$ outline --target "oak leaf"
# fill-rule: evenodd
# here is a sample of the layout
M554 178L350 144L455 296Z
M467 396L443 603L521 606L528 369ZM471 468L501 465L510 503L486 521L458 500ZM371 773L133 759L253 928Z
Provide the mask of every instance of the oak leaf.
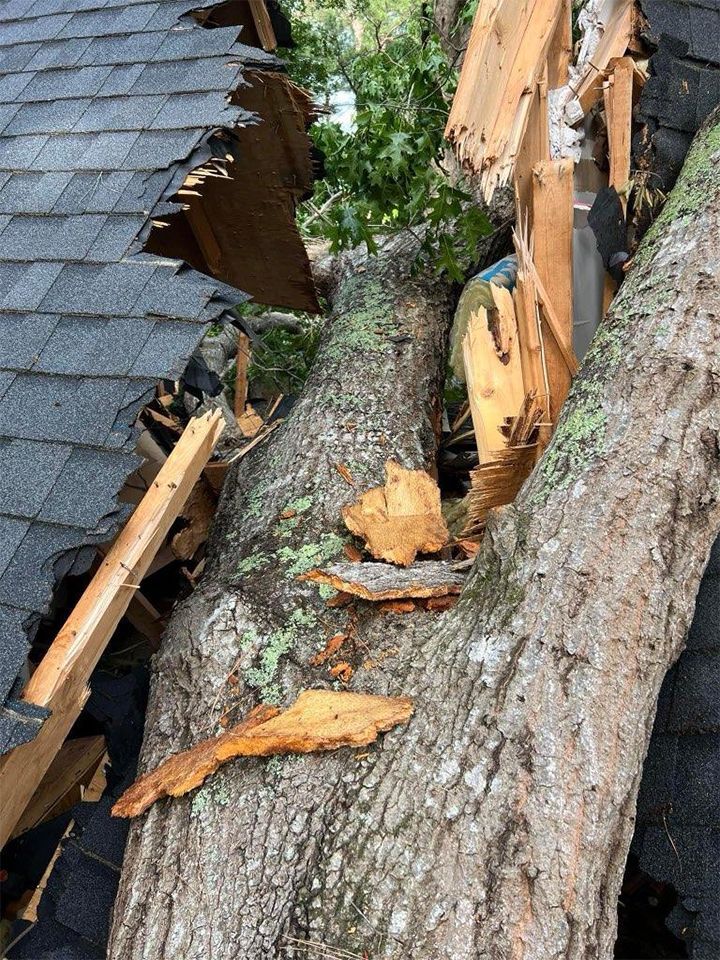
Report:
M441 549L449 539L448 529L441 512L440 491L435 481L424 470L408 470L393 460L386 462L386 484L366 491L353 505L343 508L342 515L346 525L352 533L364 539L368 549L374 557L402 566L410 566L418 553L433 553Z

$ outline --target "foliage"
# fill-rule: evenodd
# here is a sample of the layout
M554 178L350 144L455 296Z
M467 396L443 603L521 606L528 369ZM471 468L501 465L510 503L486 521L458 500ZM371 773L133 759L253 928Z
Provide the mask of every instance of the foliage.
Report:
M318 97L342 89L355 98L355 114L352 129L345 129L338 122L325 120L316 124L312 132L317 145L325 155L325 177L317 184L313 200L301 211L300 223L306 235L327 238L335 251L365 242L373 253L379 236L404 228L415 232L423 239L423 249L439 270L463 280L462 259L472 259L479 238L490 230L486 215L470 202L467 192L449 180L441 168L445 147L443 132L457 77L456 64L448 62L426 5L417 0L288 0L297 48L286 53L291 75Z

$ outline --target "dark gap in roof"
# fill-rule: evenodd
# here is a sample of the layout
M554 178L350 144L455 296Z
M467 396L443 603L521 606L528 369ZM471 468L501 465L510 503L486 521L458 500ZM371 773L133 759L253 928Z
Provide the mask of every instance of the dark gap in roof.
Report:
M618 934L614 954L615 960L679 960L688 956L685 944L666 927L666 920L678 901L678 893L671 884L656 881L638 867L638 857L631 855L627 864L618 907Z
M309 96L283 74L248 71L243 76L247 82L232 95L231 102L259 116L259 122L216 132L210 144L214 156L190 173L173 200L182 203L185 209L155 221L144 248L149 252L186 261L193 268L249 293L258 303L317 313L319 309L307 255L294 221L296 203L307 196L312 187L313 167L305 130L315 116Z
M245 44L262 48L266 50L274 50L276 46L289 47L293 45L292 41L290 23L275 0L265 0L265 13L261 8L262 0L254 0L254 4L248 0L225 0L212 6L190 12L199 25L207 29L224 28L234 26L240 26L242 30L240 39ZM265 25L264 35L260 28L259 17Z

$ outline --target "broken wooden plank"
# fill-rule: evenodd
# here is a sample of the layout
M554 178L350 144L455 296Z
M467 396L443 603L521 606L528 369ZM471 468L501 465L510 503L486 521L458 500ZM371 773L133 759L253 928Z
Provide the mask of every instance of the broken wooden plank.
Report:
M481 0L476 13L469 43L445 132L446 136L454 146L461 164L479 174L485 198L489 202L496 188L508 182L524 135L537 83L545 70L545 56L559 17L562 0L536 0L532 3L514 0Z
M526 233L521 228L514 231L514 241L518 259L518 271L514 295L523 382L526 393L531 393L542 412L542 420L536 453L540 454L550 438L550 393L544 357L544 348L535 280L536 275L530 254Z
M273 26L267 8L265 0L248 0L254 23L263 49L267 52L274 52L277 48L277 41Z
M627 206L627 197L622 188L627 184L630 178L633 91L634 61L629 57L622 57L614 62L607 84L604 89L608 139L609 159L609 185L615 187L619 195L624 211Z
M573 286L572 253L573 229L573 175L574 165L571 159L545 161L536 165L533 171L534 242L533 259L537 275L547 293L545 298L557 319L556 337L544 336L546 366L550 390L550 418L554 424L570 387L572 363L567 363L572 351L573 321L572 290Z
M516 160L514 181L516 202L516 221L521 222L527 221L529 231L533 233L534 223L533 198L533 170L538 163L550 160L550 150L547 95L548 87L546 68L536 87L527 125Z
M90 781L105 753L105 738L101 736L88 736L67 741L58 752L13 831L13 838L48 819L65 811L82 799L81 787Z
M633 25L633 0L609 0L603 12L605 23L603 35L596 49L581 75L571 86L576 95L581 114L586 115L602 96L602 86L605 75L613 59L623 57L631 40Z
M146 638L153 650L158 650L164 629L164 621L161 614L144 594L141 590L135 590L131 599L124 617L140 634Z
M386 480L384 485L373 488L362 494L354 504L343 508L342 517L350 532L364 539L367 547L374 557L408 567L419 553L433 553L441 549L450 537L441 511L440 492L436 482L423 470L405 469L392 459L385 464Z
M237 341L234 410L235 415L238 419L245 414L248 391L248 370L250 358L250 339L244 332L239 332Z
M493 297L498 309L489 312L481 307L470 316L463 346L465 377L480 463L492 461L497 451L505 448L507 442L499 430L507 417L516 415L524 396L523 378L516 320L511 293L506 289L493 286Z
M547 58L548 76L548 90L556 89L565 85L568 81L570 64L572 60L573 45L572 34L572 0L562 0L557 26L550 42Z
M328 567L312 570L297 579L331 586L337 590L372 602L445 596L449 594L460 594L464 581L463 575L455 571L450 563L443 561L421 561L403 569L390 564L370 562L358 563L338 563Z
M130 599L192 490L225 425L219 412L215 411L190 422L150 488L118 537L30 680L23 694L23 700L51 709L51 714L34 740L17 748L0 759L0 794L3 800L0 816L0 847L8 839L87 699L87 682L96 664L128 606Z
M201 785L207 777L227 761L236 757L259 757L290 753L303 753L334 750L339 748L364 746L375 741L380 734L409 719L413 711L412 700L406 697L388 697L357 693L322 690L305 690L290 708L281 712L271 707L261 706L251 713L246 720L221 735L199 743L190 749L167 759L154 770L140 778L121 796L112 809L113 816L132 817L140 815L159 799L166 796L180 796Z

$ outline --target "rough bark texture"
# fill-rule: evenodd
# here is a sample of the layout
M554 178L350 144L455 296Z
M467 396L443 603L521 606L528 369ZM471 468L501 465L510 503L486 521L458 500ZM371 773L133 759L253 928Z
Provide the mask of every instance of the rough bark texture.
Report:
M268 763L243 761L212 780L195 798L160 803L132 832L118 901L111 957L115 960L312 956L304 940L378 959L587 960L612 956L618 888L633 827L636 793L660 682L682 647L703 566L720 523L719 439L720 303L717 233L720 226L719 124L700 135L661 221L651 231L578 376L553 442L517 501L494 520L459 604L445 615L414 614L392 620L361 612L359 638L377 667L355 671L354 688L413 696L416 715L361 758L349 752ZM342 627L340 612L319 612L311 587L294 583L274 528L288 500L308 495L307 518L287 540L322 545L353 491L333 475L335 461L366 463L365 483L377 483L389 453L408 466L421 466L432 443L427 397L435 393L445 297L386 275L387 266L376 262L341 286L332 333L306 397L289 423L223 499L210 572L203 587L177 613L158 661L143 761L147 766L211 731L223 700L223 680L243 648L245 679L255 647L295 620L295 636L275 680L284 699L312 681L306 662L327 633ZM345 348L360 316L380 304L412 338L398 343L385 331L375 353ZM339 419L330 392L359 399ZM256 549L269 565L239 576ZM302 623L310 611L328 624ZM246 690L239 699L245 709L254 696Z

